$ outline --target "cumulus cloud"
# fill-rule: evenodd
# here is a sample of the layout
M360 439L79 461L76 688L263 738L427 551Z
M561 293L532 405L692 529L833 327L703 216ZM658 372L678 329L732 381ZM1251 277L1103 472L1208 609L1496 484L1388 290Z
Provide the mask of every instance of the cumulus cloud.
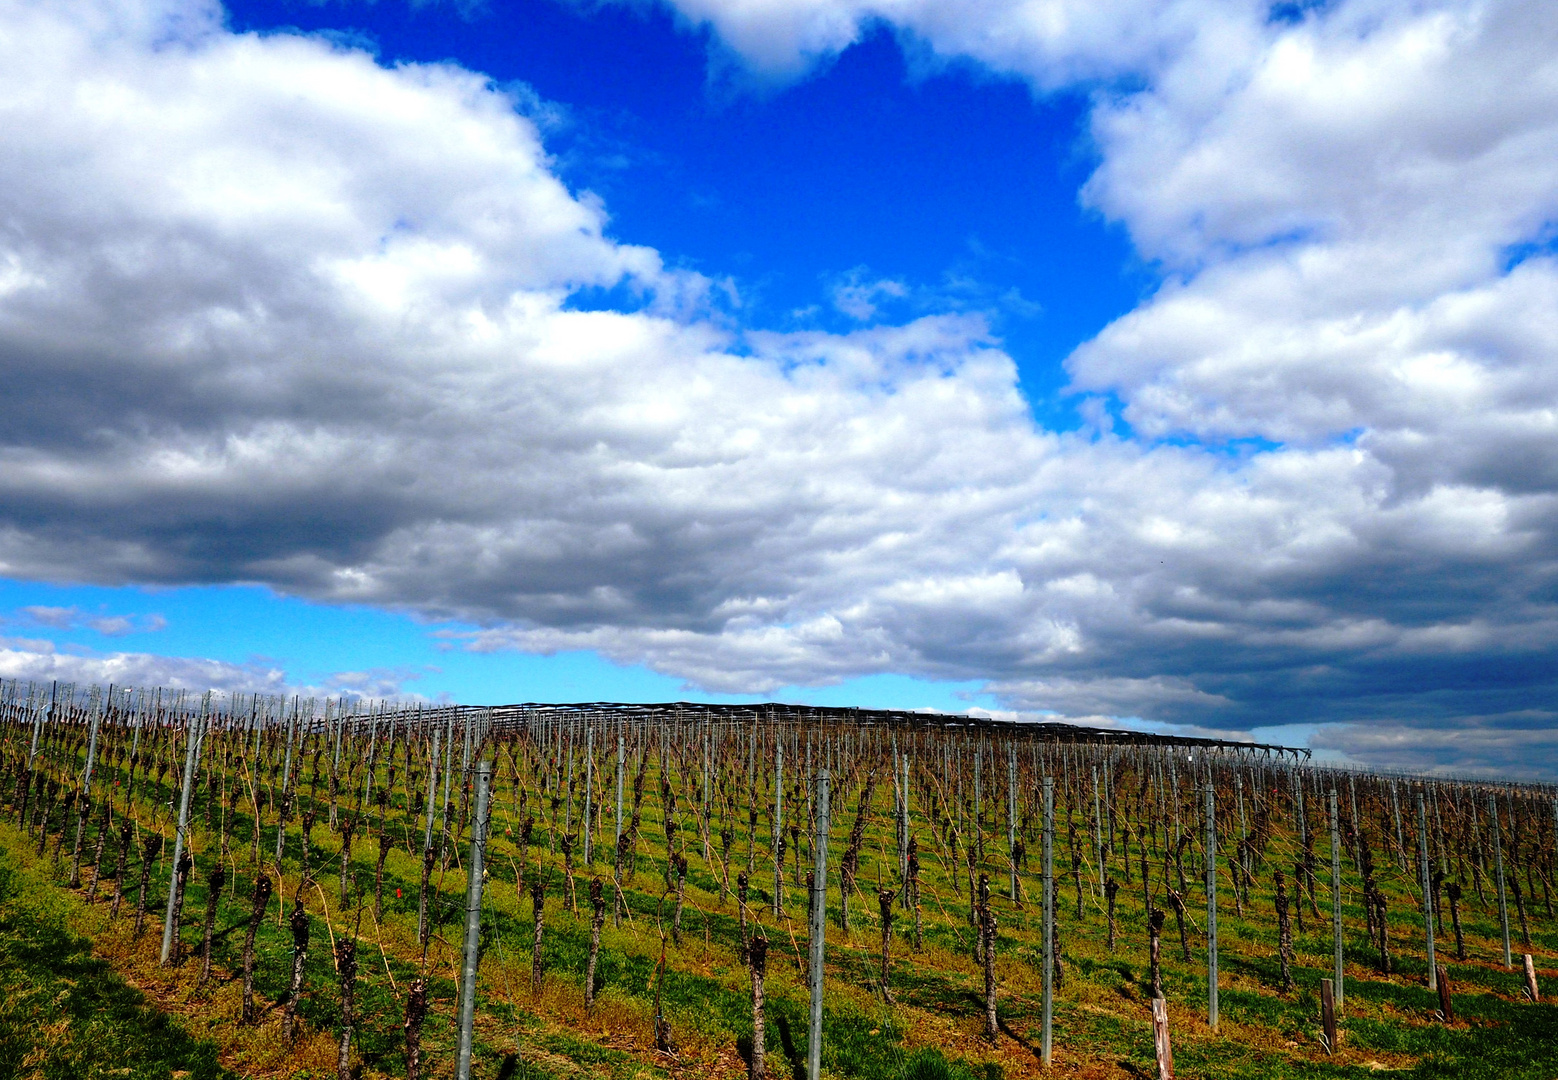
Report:
M455 642L476 649L593 649L728 693L886 672L983 681L1012 709L1152 719L1219 730L1358 719L1334 740L1361 754L1395 754L1378 733L1437 731L1447 761L1468 732L1510 732L1463 753L1515 757L1540 725L1516 721L1554 693L1555 271L1541 246L1553 217L1555 16L1541 5L1340 3L1274 23L1263 5L985 0L972 4L678 0L677 7L761 72L791 76L883 19L929 57L967 57L1047 89L1091 85L1098 167L1083 195L1165 268L1167 285L1070 359L1075 388L1118 401L1129 430L1056 433L1036 427L1011 362L976 313L871 324L892 283L851 282L838 300L866 324L848 334L768 334L715 312L706 280L666 270L657 253L610 236L606 206L553 175L534 116L510 91L453 65L385 65L350 47L300 35L235 35L199 0L0 2L0 347L10 407L0 414L0 574L115 583L263 582L293 594L457 616L483 627ZM281 680L267 668L168 669L142 654L62 655L15 646L7 669L126 681ZM594 287L635 297L625 310L577 311L569 298ZM340 685L398 686L398 673L343 673Z

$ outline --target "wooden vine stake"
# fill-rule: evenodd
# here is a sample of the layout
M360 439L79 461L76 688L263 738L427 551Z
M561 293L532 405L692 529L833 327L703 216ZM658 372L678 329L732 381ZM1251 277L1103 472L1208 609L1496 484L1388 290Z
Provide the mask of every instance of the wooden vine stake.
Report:
M1159 996L1152 999L1151 1005L1155 1052L1158 1080L1173 1080L1173 1064L1168 1015L1165 998Z
M1454 1024L1454 1015L1450 983L1443 965L1438 965L1437 978L1437 988L1441 1014L1446 1025Z
M1327 1053L1335 1054L1337 1046L1337 1019L1332 979L1321 979L1320 986L1321 1015L1324 1041Z
M1533 957L1529 952L1523 955L1523 962L1526 992L1533 1003L1540 1001L1539 991Z

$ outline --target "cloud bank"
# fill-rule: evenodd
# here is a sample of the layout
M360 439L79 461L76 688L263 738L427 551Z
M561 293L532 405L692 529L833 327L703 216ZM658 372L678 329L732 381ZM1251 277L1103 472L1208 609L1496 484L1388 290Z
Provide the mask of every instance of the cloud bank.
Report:
M945 4L678 0L735 59L770 77L794 77L883 20L923 57L974 61L1047 91L1087 87L1098 166L1082 195L1165 269L1164 287L1073 355L1069 373L1096 426L1062 434L1035 425L1012 362L977 316L872 324L871 292L840 293L866 323L852 334L768 334L723 312L709 283L610 235L606 206L556 179L535 125L489 80L451 65L394 65L313 37L230 34L216 6L191 0L0 0L0 347L9 407L0 411L0 574L109 583L263 582L292 594L461 617L486 627L463 642L474 649L592 649L727 693L885 672L985 681L1006 707L1241 729L1297 721L1331 724L1317 743L1418 765L1519 763L1553 728L1557 455L1558 11L1545 4L1341 2L1275 19L1264 6L1194 2ZM606 288L635 299L619 310L581 310L580 291Z

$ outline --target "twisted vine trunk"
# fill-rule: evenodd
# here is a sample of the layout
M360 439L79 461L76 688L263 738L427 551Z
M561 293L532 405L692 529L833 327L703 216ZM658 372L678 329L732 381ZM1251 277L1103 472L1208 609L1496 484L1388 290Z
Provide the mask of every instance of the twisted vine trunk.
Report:
M1152 908L1148 922L1150 942L1150 974L1151 996L1155 999L1164 997L1161 968L1161 935L1166 916L1162 909Z
M147 912L148 891L153 860L159 856L164 841L160 834L149 835L144 844L141 871L137 896L136 914L133 933L137 938L144 932Z
M897 892L893 888L879 888L877 896L879 906L881 927L880 968L879 980L884 999L891 1004L894 1000L889 984L892 927L894 919L893 904Z
M123 900L125 872L127 868L130 848L133 840L134 830L134 821L126 821L121 827L119 848L114 872L115 888L110 913L111 919L116 919Z
M544 884L539 874L532 884L531 892L533 916L532 992L539 992L542 986L543 974L544 896Z
M187 851L180 856L176 870L174 885L174 898L172 914L172 955L170 959L171 966L178 966L182 963L183 951L181 936L182 913L188 880L193 868L193 858Z
M86 898L89 903L95 903L102 867L102 860L105 844L112 822L112 805L110 800L104 800L100 817L97 836L92 859L93 869L86 891Z
M352 1080L350 1053L354 1022L355 1004L355 985L357 972L356 943L354 939L343 936L335 948L335 958L340 987L341 1035L337 1057L338 1080Z
M995 949L997 928L997 919L989 904L989 889L987 876L981 875L979 886L981 895L980 906L980 934L982 941L984 976L986 1035L993 1043L998 1034L998 1023L996 1005Z
M1278 919L1280 977L1282 992L1291 992L1294 986L1294 982L1291 972L1292 942L1292 928L1289 912L1289 901L1285 885L1285 880L1281 870L1275 869L1273 875L1275 890L1275 906Z
M296 1014L304 979L304 969L309 941L310 927L309 917L301 903L297 903L290 918L290 925L293 941L293 961L283 1022L283 1035L289 1043L295 1038L296 1026Z
M747 945L747 958L752 981L753 1032L749 1066L749 1080L766 1080L765 1048L765 1001L764 984L766 973L766 960L769 942L759 931Z
M403 1027L406 1050L407 1080L422 1080L420 1039L421 1031L428 1009L426 979L419 975L411 982L408 991Z
M208 893L206 914L202 937L202 971L200 980L202 984L209 980L211 969L211 957L214 931L221 895L225 886L226 871L219 863L211 872L208 879Z
M1452 926L1456 944L1456 959L1463 962L1467 959L1459 908L1459 903L1462 897L1462 886L1457 882L1450 882L1447 887L1447 892L1452 921Z
M269 877L262 872L256 878L252 895L252 907L246 933L242 956L243 985L242 990L242 1021L246 1024L256 1023L258 1015L255 1005L253 987L256 936L264 918L272 892L272 885Z
M597 876L591 880L589 887L589 896L592 907L591 934L585 982L585 1003L587 1008L593 1006L595 995L595 977L599 952L601 933L605 917L605 905L603 885Z

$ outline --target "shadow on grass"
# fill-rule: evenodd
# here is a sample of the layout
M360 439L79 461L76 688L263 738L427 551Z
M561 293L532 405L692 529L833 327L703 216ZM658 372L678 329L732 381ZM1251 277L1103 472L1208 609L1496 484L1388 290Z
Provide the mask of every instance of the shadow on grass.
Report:
M219 1065L215 1045L195 1040L113 972L106 963L91 956L90 943L63 928L64 914L51 900L48 887L33 888L0 851L0 1080L16 1077L77 1078L112 1075L163 1079L177 1072L194 1080L232 1076Z

